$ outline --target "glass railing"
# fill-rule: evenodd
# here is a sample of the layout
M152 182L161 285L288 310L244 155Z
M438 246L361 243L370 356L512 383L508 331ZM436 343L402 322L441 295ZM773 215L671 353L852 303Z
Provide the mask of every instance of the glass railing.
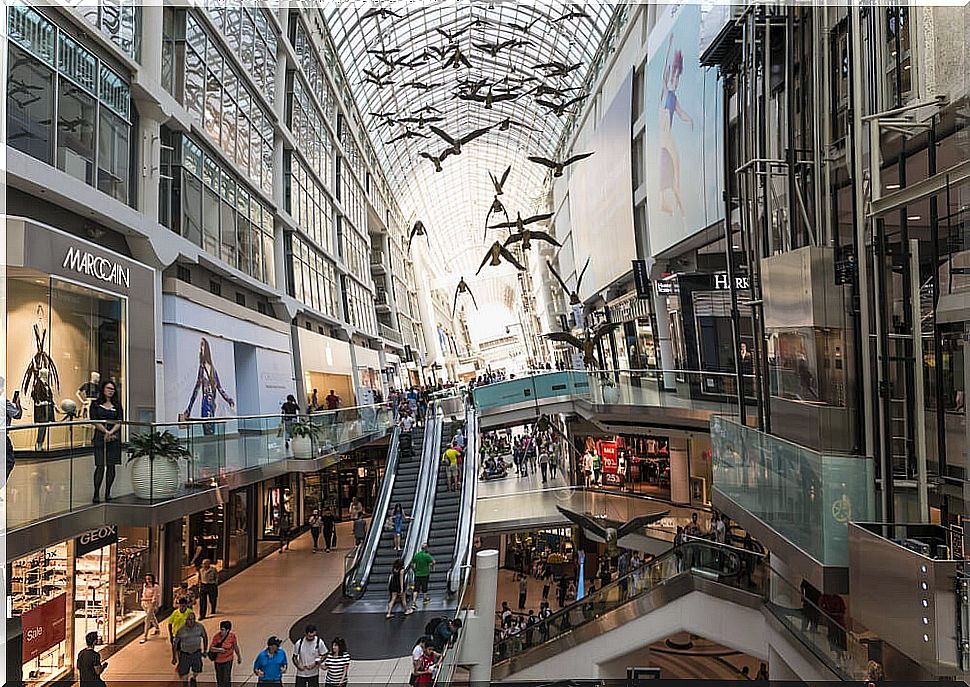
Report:
M458 661L461 655L461 651L467 628L462 628L459 632L457 638L448 646L444 647L442 654L434 673L433 687L445 687L449 685L469 683L468 679L457 679L456 674L459 667ZM458 597L457 608L453 617L464 619L466 612L466 601L468 590L474 587L471 583L473 574L464 577L464 583L461 588Z
M875 518L874 468L872 459L864 456L823 454L739 423L731 418L716 416L711 419L711 433L713 448L713 489L754 515L822 564L837 566L848 566L848 521L869 521Z
M382 404L336 410L284 420L280 415L224 418L164 423L122 422L120 431L102 447L94 442L99 423L84 420L11 426L7 431L15 450L16 465L6 481L7 528L15 528L88 507L109 496L111 500L132 504L151 505L222 484L228 474L288 459L307 459L336 454L352 443L384 434L394 424L393 412Z
M516 378L475 387L473 395L476 408L484 412L495 408L567 398L581 398L597 405L621 405L707 411L714 413L737 413L737 377L734 373L686 371L680 370L623 369L619 370L561 371L538 371ZM753 409L753 376L745 378L745 402Z
M511 659L547 642L555 640L652 591L680 576L689 574L763 596L767 580L763 565L764 557L752 552L697 539L693 539L646 563L609 584L598 589L535 624L508 636L501 637L494 643L494 663Z

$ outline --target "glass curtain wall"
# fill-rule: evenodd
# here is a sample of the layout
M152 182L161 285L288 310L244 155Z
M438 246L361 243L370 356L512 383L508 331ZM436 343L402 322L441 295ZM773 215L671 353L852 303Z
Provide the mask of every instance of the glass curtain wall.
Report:
M6 8L9 35L7 105L7 142L11 147L57 168L125 203L129 202L131 146L130 91L126 81L90 51L60 29L44 15L26 5L14 4Z

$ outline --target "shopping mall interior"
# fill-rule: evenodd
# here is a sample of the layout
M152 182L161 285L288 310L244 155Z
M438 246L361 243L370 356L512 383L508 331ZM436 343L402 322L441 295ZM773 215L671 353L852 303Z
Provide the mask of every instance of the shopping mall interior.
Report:
M959 682L970 676L970 415L965 402L970 366L970 8L963 0L820 3L701 0L638 3L477 0L394 2L7 0L1 34L5 99L2 311L6 341L0 372L7 413L3 513L7 615L5 683L32 687L119 684L488 684L638 685L644 680Z

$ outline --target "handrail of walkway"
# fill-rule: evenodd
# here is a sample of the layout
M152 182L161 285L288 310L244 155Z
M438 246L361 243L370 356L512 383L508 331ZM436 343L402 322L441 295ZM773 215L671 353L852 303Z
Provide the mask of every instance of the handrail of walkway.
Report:
M452 568L447 572L447 589L449 596L454 596L467 585L471 569L471 561L474 549L473 542L477 500L479 440L477 414L473 407L466 405L466 417L465 428L466 446L464 454L459 517Z
M367 536L364 543L356 548L354 561L345 575L342 586L343 594L348 597L357 597L364 591L378 549L384 526L389 514L390 502L399 462L400 426L396 424L389 445L385 466L384 479L376 500Z

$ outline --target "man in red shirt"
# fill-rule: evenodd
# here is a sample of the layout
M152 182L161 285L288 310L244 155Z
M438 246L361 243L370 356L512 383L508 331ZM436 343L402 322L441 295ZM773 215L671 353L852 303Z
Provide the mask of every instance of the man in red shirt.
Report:
M327 410L335 410L339 408L340 402L340 397L336 395L334 390L332 388L328 395L325 399Z

